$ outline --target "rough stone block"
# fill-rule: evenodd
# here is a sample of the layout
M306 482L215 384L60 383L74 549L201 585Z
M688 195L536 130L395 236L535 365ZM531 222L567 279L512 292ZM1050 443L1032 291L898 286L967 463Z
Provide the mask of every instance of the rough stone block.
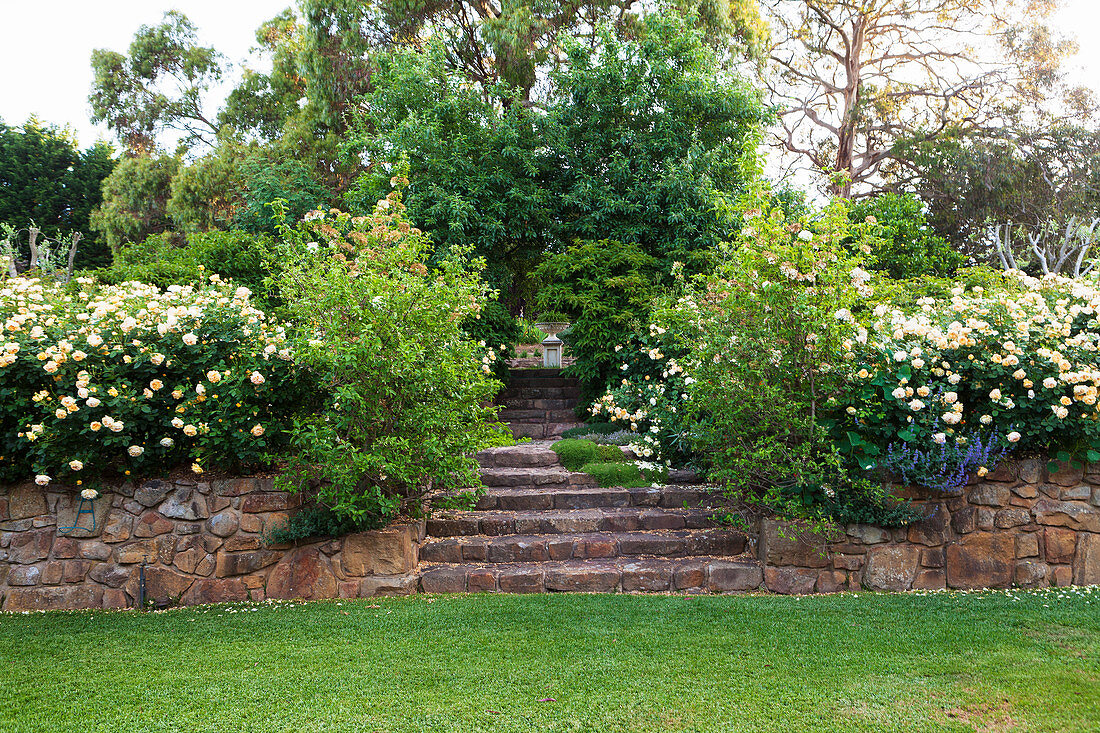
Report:
M945 554L944 550L941 546L940 548L930 548L922 550L921 555L921 565L930 568L943 568L945 565Z
M1012 528L1028 524L1032 520L1031 512L1025 509L1014 508L1016 509L1003 509L997 512L994 519L994 523L995 527L1002 529Z
M6 519L15 520L33 517L45 514L47 510L44 490L32 482L17 485L11 488L7 496L8 511Z
M46 564L42 573L42 583L46 585L56 585L62 583L63 565L60 561L54 561Z
M698 592L704 589L706 585L706 571L704 566L700 563L691 563L693 564L680 565L675 568L673 575L672 586L672 590L679 591L693 591Z
M1047 576L1049 571L1049 567L1046 563L1035 561L1026 560L1017 562L1015 568L1015 581L1016 585L1027 588L1036 587L1047 585Z
M940 545L946 540L949 517L946 507L941 505L933 505L927 508L928 512L925 518L908 526L907 540L913 543L931 546Z
M140 517L136 521L133 533L135 537L142 538L154 537L172 532L174 528L174 524L170 521L154 511L148 511Z
M145 482L135 490L133 500L144 507L150 508L160 503L174 488L172 484L168 482L157 480L151 480Z
M904 545L893 545L873 549L867 554L862 573L862 585L869 590L880 591L902 591L911 589L917 571L921 553L920 548Z
M102 542L94 541L82 543L80 547L80 556L84 559L106 561L112 556L112 548ZM155 550L152 557L156 557ZM140 562L140 558L134 562Z
M194 605L216 603L235 602L249 600L249 589L241 578L225 578L221 579L202 579L196 580L181 597L181 604L186 605Z
M817 582L820 571L811 568L793 567L764 567L763 572L763 581L768 590L774 593L788 595L801 595L813 593Z
M262 533L264 526L264 519L260 516L252 514L243 514L238 517L240 531L255 533Z
M946 574L944 570L935 568L925 568L918 571L914 578L912 586L913 590L942 590L946 588Z
M364 597L410 595L416 592L420 577L414 574L399 576L381 576L367 577L358 582L358 596Z
M947 580L949 586L958 589L969 589L1007 587L1013 582L1013 576L1015 553L1015 544L1012 536L1005 533L981 533L970 535L947 547L946 558Z
M499 571L497 578L501 592L514 593L540 593L545 591L543 580L545 575L542 570L537 568L504 568Z
M1018 475L1021 482L1034 485L1042 481L1045 467L1043 461L1039 459L1026 459L1018 462Z
M209 518L206 522L206 530L219 537L227 537L236 532L240 524L237 514L231 511L223 511Z
M134 519L131 515L118 511L113 511L109 515L105 523L103 532L100 536L100 541L108 543L115 543L124 541L130 538Z
M194 581L193 579L172 569L159 567L148 567L145 572L146 599L155 600L180 600L184 594ZM127 594L137 599L140 581L139 572L131 572L126 587Z
M1053 585L1060 587L1066 587L1072 585L1073 579L1071 566L1062 565L1053 567L1052 573Z
M994 509L985 507L979 507L977 511L977 526L979 530L989 531L994 529L995 511Z
M766 566L794 565L804 567L822 568L829 565L830 561L822 538L795 525L766 519L762 524L758 547L759 561ZM852 525L861 529L865 525Z
M1081 534L1078 540L1073 566L1073 579L1075 585L1100 585L1100 534Z
M256 551L235 553L218 552L216 560L216 576L223 577L242 575L254 572L279 561L281 553L270 550L260 550ZM282 596L269 593L273 597L299 597L297 596Z
M988 483L982 483L971 490L968 496L968 500L971 504L985 506L1001 507L1006 505L1008 502L1010 491L1007 486Z
M1016 545L1016 558L1033 558L1039 556L1039 537L1038 533L1031 532L1018 534L1015 539Z
M8 575L7 581L10 586L31 586L38 585L42 579L42 571L37 566L18 566L11 569Z
M234 552L252 550L257 550L263 547L262 539L257 535L238 534L225 540L222 549L226 552Z
M139 571L135 568L123 567L110 563L97 563L91 567L88 573L88 577L92 580L112 588L119 588L127 584L132 576L137 577Z
M466 582L465 571L459 568L444 567L427 570L421 574L420 583L421 590L426 593L460 593L466 591Z
M656 563L638 562L625 564L622 569L622 591L627 592L644 592L665 591L669 590L672 577L671 567L664 563Z
M8 548L8 562L20 564L27 564L34 563L47 558L53 543L55 533L55 529L39 529L16 533L12 536Z
M256 513L280 511L285 511L295 508L300 505L301 501L298 495L281 492L252 493L244 497L241 506L241 511L245 513Z
M836 554L833 558L833 566L838 569L851 570L859 570L862 566L864 557L861 555Z
M977 512L976 508L970 506L966 506L955 511L952 516L951 522L953 530L958 534L966 534L975 531L977 527Z
M1059 498L1063 501L1090 501L1092 491L1092 487L1088 485L1078 485L1080 486L1062 488L1059 494Z
M572 592L610 592L616 589L619 583L621 574L617 569L594 566L581 566L568 568L557 568L547 571L545 581L546 590Z
M4 604L4 611L52 610L69 609L85 609L98 608L103 605L104 591L101 587L80 585L81 586L64 586L29 588L12 590L7 594Z
M345 571L351 576L384 575L399 575L406 574L414 570L418 562L417 528L412 523L390 526L384 529L348 535L345 540L342 558Z
M278 563L270 573L266 588L266 596L273 598L292 598L315 599L336 597L338 590L337 581L329 559L314 546L306 546L287 553Z
M833 593L847 590L848 575L845 571L831 570L825 570L819 574L815 588L817 593Z
M491 571L485 570L472 570L467 573L467 585L469 593L489 592L493 592L497 590L495 575Z
M1053 526L1062 526L1084 531L1100 533L1100 512L1095 508L1083 503L1042 500L1037 502L1033 510L1038 524Z
M1025 499L1033 499L1038 497L1038 490L1035 484L1021 484L1012 488L1012 492L1018 497Z
M1044 530L1045 560L1050 563L1068 563L1072 562L1076 549L1077 535L1074 531L1062 528L1048 527Z

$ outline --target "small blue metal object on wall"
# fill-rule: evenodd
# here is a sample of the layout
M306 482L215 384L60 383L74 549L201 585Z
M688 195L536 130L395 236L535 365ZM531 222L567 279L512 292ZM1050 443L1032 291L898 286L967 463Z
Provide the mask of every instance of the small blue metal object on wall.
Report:
M94 501L81 497L76 514L71 527L59 527L58 530L61 534L68 534L77 529L83 529L90 532L94 532L96 528ZM92 519L92 526L89 528L80 526L81 515L90 514Z

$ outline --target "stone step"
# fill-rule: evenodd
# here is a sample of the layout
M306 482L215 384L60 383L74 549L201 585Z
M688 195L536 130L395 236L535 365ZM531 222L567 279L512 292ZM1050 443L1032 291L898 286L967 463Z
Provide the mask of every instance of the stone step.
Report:
M450 510L441 512L427 521L427 535L436 538L482 535L500 536L518 534L570 534L600 532L630 532L644 530L668 530L713 528L717 526L713 510L700 507L685 509L638 507L613 507L592 509L525 511L464 511Z
M491 487L479 498L476 506L476 510L535 511L554 509L578 509L628 507L651 507L676 508L704 506L713 507L723 506L726 501L720 492L712 488L680 486L629 488L593 488L564 487L550 485L530 487Z
M554 486L566 487L597 486L596 480L587 474L569 471L559 466L537 466L535 467L498 467L481 469L481 480L486 487L521 487Z
M583 423L575 422L568 422L564 423L508 423L514 438L518 439L525 438L530 438L534 440L543 440L560 438L565 431L579 426Z
M579 404L579 400L575 399L547 398L514 398L502 401L504 408L508 410L572 410Z
M420 560L425 563L523 563L636 556L671 557L706 556L736 556L744 552L747 542L745 534L731 529L671 531L534 535L476 536L430 540L420 549Z
M560 462L556 453L550 449L551 441L522 443L511 446L505 446L492 448L481 451L475 456L481 466L485 468L491 468L495 467L504 468L511 467L522 468L560 466Z
M540 377L534 378L526 376L518 377L513 372L504 391L509 391L514 389L537 388L579 388L579 383L576 379L572 379L560 377Z
M503 409L498 414L498 419L504 422L513 423L538 423L542 424L576 422L577 418L574 410L523 410Z
M741 592L755 590L762 584L763 576L758 562L751 557L743 556L738 558L717 557L667 558L651 559L617 558L602 560L570 560L557 562L510 564L449 564L424 567L421 573L420 590L430 593L488 592L534 593L541 592L659 592L710 593Z
M530 400L537 399L549 399L579 401L580 397L580 387L565 387L534 384L509 387L501 391L497 399L502 403L506 403L511 400L520 399Z
M514 380L529 379L561 378L561 374L562 370L558 368L526 368L522 369L510 369L509 374L510 378Z

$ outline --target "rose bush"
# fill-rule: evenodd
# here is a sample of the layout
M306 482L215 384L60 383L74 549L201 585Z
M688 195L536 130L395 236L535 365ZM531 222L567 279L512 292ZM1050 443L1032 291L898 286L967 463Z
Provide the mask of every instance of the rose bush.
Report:
M876 465L895 442L927 446L995 438L1005 447L1066 460L1076 457L1100 461L1100 415L1097 410L1100 364L1100 290L1086 281L1053 276L1038 279L1013 271L1000 288L956 286L946 297L924 297L912 308L898 309L882 303L853 320L853 335L844 342L847 369L844 387L835 404L834 433L842 450L867 467ZM976 466L980 474L993 466Z
M114 474L161 472L180 464L236 470L265 463L265 455L281 446L287 419L311 392L298 379L285 329L250 304L251 292L212 276L207 286L160 288L133 282L103 287L84 277L67 286L29 278L10 278L0 283L0 481L18 481L37 475L40 485L53 480L81 484Z

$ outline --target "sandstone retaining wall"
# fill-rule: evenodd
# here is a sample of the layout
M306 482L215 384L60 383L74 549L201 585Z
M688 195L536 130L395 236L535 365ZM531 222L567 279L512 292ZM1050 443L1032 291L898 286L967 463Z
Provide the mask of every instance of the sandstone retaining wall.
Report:
M211 481L152 481L115 488L94 502L95 530L91 514L76 515L81 502L73 490L27 484L0 489L0 593L3 610L134 607L138 598L139 568L144 561L147 599L187 604L270 598L346 598L417 592L419 547L425 536L422 522L296 546L267 546L262 537L298 507L297 497L273 490L271 478L237 478ZM1044 461L1030 460L1007 464L954 497L912 496L926 519L901 530L853 524L829 537L800 536L795 528L768 519L755 532L756 577L761 589L782 594L855 590L966 589L1100 584L1100 465L1048 473Z
M139 567L145 562L146 599L186 604L273 598L326 598L414 592L422 525L407 524L294 547L265 545L262 537L299 505L296 496L272 490L272 479L238 478L218 481L154 481L114 488L94 501L94 531L91 512L77 516L81 501L74 490L25 484L0 490L0 590L4 610L134 607L139 593Z
M800 536L791 526L772 521L762 522L756 553L764 569L764 586L774 593L801 593L864 589L886 591L1088 585L1100 584L1100 465L1048 473L1045 460L1026 460L1007 464L970 486L958 497L933 497L921 492L909 495L927 518L904 529L887 529L866 525L851 525L829 537Z

